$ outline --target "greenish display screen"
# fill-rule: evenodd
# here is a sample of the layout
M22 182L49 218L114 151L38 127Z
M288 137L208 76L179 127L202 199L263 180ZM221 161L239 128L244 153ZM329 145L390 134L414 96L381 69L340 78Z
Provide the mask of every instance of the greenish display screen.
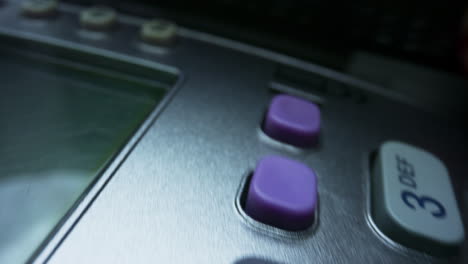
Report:
M0 238L0 263L19 263L27 261L44 242L58 224L77 203L87 189L102 173L110 161L122 148L163 97L167 90L153 82L140 79L125 71L125 67L133 68L127 64L120 73L104 67L97 67L39 53L9 50L0 48ZM66 54L81 57L67 50ZM118 60L109 64L118 65ZM147 73L151 74L151 69L146 69ZM156 80L159 73L154 73ZM102 61L99 57L95 61Z

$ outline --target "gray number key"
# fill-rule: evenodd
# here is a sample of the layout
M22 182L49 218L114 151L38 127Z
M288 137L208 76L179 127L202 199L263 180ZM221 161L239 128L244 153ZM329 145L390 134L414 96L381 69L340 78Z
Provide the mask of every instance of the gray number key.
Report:
M372 172L372 217L377 227L388 237L397 243L435 255L445 255L453 252L464 241L464 230L447 169L441 161L433 155L423 150L404 143L391 141L383 144L380 148Z

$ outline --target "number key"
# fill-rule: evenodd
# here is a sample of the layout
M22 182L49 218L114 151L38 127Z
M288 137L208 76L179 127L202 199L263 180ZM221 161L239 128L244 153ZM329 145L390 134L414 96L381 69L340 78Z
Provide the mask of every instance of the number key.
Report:
M372 178L372 202L371 214L376 227L386 236L395 242L414 249L420 250L433 255L445 255L454 253L464 239L464 230L447 169L441 161L433 155L421 149L399 142L386 142L380 148L376 159L373 165Z

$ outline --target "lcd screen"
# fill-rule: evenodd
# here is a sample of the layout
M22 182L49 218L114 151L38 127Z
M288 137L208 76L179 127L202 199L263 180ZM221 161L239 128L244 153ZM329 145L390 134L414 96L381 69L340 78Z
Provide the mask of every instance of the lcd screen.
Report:
M75 60L68 60L54 54L65 54L71 58L87 57L89 61L103 62L102 58L88 54L75 54L73 50L54 52L54 47L46 47L48 55L30 49L35 46L26 42L23 48L0 47L0 240L0 263L17 263L27 261L41 245L67 214L74 207L90 185L102 174L108 164L122 148L165 95L168 89L156 81L138 77L138 73L132 74L138 67L115 60L107 63L122 71L80 63ZM155 80L161 73L155 71L153 76ZM146 69L147 73L151 74L151 69Z

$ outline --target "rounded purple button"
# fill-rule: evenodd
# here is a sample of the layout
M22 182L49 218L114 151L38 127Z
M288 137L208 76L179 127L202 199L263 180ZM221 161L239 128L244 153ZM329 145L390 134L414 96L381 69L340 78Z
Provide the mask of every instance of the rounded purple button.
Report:
M288 95L276 95L272 100L266 116L263 129L266 134L272 138L293 145L300 147L309 147L313 146L317 143L320 130L320 110L317 105L303 99Z
M278 156L266 156L258 164L252 177L248 191L245 207L245 212L251 217L257 221L283 229L294 231L302 230L308 228L313 222L317 201L317 181L315 172L305 165L297 161Z

